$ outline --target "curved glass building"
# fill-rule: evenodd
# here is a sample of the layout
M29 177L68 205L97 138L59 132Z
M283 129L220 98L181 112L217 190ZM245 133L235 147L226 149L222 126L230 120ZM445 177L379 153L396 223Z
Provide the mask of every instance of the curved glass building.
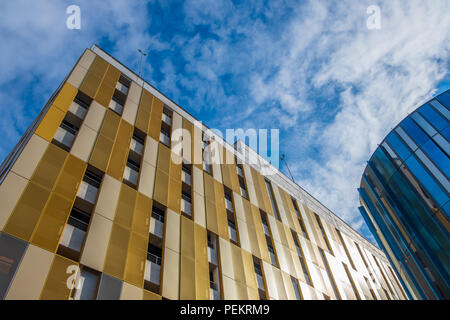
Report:
M359 209L380 246L386 253L408 293L412 299L450 299L449 279L450 253L449 227L450 203L449 199L450 187L450 162L449 158L450 150L450 89L443 93L421 106L407 117L390 132L371 157L364 172L359 190L361 206Z

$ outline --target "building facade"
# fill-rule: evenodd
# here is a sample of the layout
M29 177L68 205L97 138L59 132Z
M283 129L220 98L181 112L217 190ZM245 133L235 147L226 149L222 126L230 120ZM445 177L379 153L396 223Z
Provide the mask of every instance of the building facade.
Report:
M87 49L0 168L0 299L408 299L383 252L361 236L301 188L274 168L274 174L264 177L261 168L268 165L265 160L240 142L230 146L173 102L98 47ZM206 151L232 161L213 162L203 161Z
M421 106L407 117L390 132L372 156L364 172L359 190L361 206L360 210L381 248L383 248L396 271L410 297L420 299L450 299L449 273L450 269L450 252L449 227L450 203L449 199L450 185L449 181L450 173L450 125L450 89L435 98Z

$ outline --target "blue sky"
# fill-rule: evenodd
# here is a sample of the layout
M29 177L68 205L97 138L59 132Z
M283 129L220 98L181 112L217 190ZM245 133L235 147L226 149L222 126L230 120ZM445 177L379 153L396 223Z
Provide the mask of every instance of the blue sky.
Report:
M2 43L0 54L0 147L0 159L6 157L52 93L70 70L85 48L97 44L137 73L139 57L136 50L140 48L149 53L143 69L143 77L165 94L211 128L256 128L280 128L280 151L284 153L296 181L325 205L365 236L373 240L357 209L358 201L357 189L366 162L384 136L404 117L427 99L449 88L450 3L446 0L419 1L329 0L293 1L223 1L219 0L157 1L106 0L54 1L48 0L30 1L19 0L2 3L0 14L0 36ZM66 8L73 3L81 8L81 30L66 29ZM367 7L375 4L381 8L381 30L370 30L366 27Z

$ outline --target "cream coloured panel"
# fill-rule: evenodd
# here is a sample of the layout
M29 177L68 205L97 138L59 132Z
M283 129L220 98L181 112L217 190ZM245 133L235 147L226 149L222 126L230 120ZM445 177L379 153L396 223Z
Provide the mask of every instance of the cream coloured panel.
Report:
M133 81L132 81L130 85L129 92L128 90L127 100L131 100L133 102L138 105L139 104L142 91L142 86Z
M106 111L106 109L97 102L94 99L91 104L84 120L83 124L89 127L95 131L96 133L100 130Z
M173 111L172 122L172 135L175 130L179 131L178 137L179 141L175 142L174 140L172 144L171 143L171 148L172 152L173 152L179 156L182 157L183 153L182 146L183 146L182 141L182 118L178 113L174 112Z
M241 248L249 252L251 252L251 247L247 225L245 221L238 218L237 220L237 224L239 235L240 244Z
M196 192L193 192L193 196L194 214L194 222L203 227L206 228L206 220L205 205L205 201L204 196L203 196Z
M143 160L148 163L155 167L157 166L158 146L158 142L149 136L147 136L145 144L145 149L144 151Z
M26 252L22 260L6 297L6 300L38 300L42 290L54 256L51 252L29 244Z
M112 228L113 223L109 220L102 216L94 212L87 235L85 243L80 260L81 264L85 265L99 271L103 271L103 267L108 247L109 240Z
M180 260L179 253L172 251L171 249L166 247L164 254L164 259L162 287L162 296L169 299L174 300L179 299L179 276Z
M94 130L89 127L85 125L82 125L76 137L73 145L71 149L70 153L83 161L88 162L89 159L96 140L97 134Z
M284 207L284 203L279 192L278 187L275 183L272 183L272 187L274 195L281 221L286 225L289 225L289 221L287 218L287 214Z
M203 175L203 171L196 167L197 166L192 166L192 171L193 189L195 193L196 191L199 195L203 196L205 195L204 190Z
M265 279L266 281L268 294L271 300L273 299L278 301L278 297L277 286L275 282L275 278L273 272L272 265L271 265L264 261L262 261Z
M233 264L231 250L231 246L230 242L223 239L223 238L219 237L219 244L220 260L222 272L222 275L230 278L234 278Z
M86 69L89 69L93 62L96 56L96 54L90 50L86 50L77 64Z
M128 98L125 104L122 116L122 118L130 124L134 126L138 109L138 105L134 102L129 99Z
M223 282L224 298L224 300L237 300L238 298L236 285L235 281L227 276L223 276L222 278Z
M237 218L238 219L246 221L246 218L243 205L243 201L241 196L235 192L233 192L233 197L235 209L235 213Z
M180 218L181 216L170 209L167 209L166 220L167 225L166 228L165 243L165 247L170 249L175 252L180 253L180 223L181 225Z
M151 198L153 197L154 184L156 171L156 168L150 164L144 161L141 166L140 177L139 182L138 191L147 196Z
M142 300L143 291L142 289L135 286L126 282L123 282L123 283L120 300Z
M252 204L258 207L259 207L255 189L252 177L251 171L248 165L244 163L242 166L243 166L244 172L245 177L247 186L249 199Z
M41 158L45 152L49 142L35 134L33 134L29 141L23 150L14 164L11 170L21 176L27 179L30 179L33 173Z
M88 70L83 67L79 65L77 65L73 70L71 74L67 80L67 82L76 88L79 88L82 82L88 71Z
M4 230L3 229L16 204L27 185L28 181L10 170L0 187L0 230Z
M105 173L100 189L100 193L98 197L97 204L95 210L95 212L107 218L112 221L114 220L116 208L118 200L121 187L121 182L106 174Z

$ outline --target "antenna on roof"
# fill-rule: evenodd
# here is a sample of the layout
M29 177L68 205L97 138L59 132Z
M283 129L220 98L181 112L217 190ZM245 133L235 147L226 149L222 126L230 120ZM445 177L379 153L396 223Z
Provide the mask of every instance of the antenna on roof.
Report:
M139 72L139 77L141 77L142 67L142 61L144 56L147 56L147 53L145 53L140 49L138 49L139 54L140 52L141 58L140 56Z
M286 158L285 154L282 154L280 158L281 161L285 161L284 162L288 170L290 175L293 182L296 183L291 172L287 163L285 159Z

